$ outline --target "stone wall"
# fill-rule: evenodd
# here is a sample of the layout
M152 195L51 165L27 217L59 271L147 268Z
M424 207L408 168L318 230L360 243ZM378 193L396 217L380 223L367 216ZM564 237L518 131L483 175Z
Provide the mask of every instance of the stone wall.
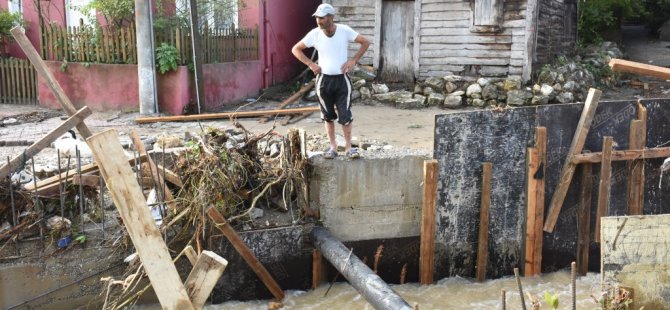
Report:
M577 37L577 4L576 0L538 0L539 11L538 14L538 28L536 52L537 58L537 62L534 63L533 68L537 69L543 64L550 62L556 56L562 54L571 54L575 46Z

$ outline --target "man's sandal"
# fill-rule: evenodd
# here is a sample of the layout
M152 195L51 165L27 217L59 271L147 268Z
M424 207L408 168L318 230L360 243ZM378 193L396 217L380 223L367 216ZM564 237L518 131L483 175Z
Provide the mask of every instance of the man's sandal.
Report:
M351 159L360 158L360 155L357 149L355 148L351 148L346 154L347 158Z
M324 152L323 157L326 159L333 159L338 156L338 155L337 151L331 148L330 148Z

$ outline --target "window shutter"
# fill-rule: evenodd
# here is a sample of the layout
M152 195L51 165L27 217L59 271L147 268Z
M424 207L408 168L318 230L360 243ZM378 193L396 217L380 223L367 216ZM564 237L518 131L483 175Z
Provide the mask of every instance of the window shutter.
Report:
M473 25L471 28L472 32L500 32L503 18L503 0L474 0L474 10Z

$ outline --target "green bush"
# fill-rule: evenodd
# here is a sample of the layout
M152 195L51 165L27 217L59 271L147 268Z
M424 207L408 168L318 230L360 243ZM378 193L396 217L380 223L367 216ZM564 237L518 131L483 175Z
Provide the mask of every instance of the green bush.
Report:
M23 20L20 12L10 13L6 10L0 9L0 38L10 38L11 36L10 31L13 27L23 25Z
M645 0L644 3L645 9L647 13L645 17L647 22L647 26L651 32L655 34L658 30L665 22L670 21L670 0Z
M156 58L158 69L161 74L164 74L169 71L176 71L180 60L180 57L176 48L176 47L166 43L161 43L161 45L156 48Z
M624 19L636 16L643 16L645 13L645 8L639 0L579 0L578 28L580 44L585 45L602 41L602 33L606 30L613 28L619 28ZM670 1L670 0L646 0L649 1Z

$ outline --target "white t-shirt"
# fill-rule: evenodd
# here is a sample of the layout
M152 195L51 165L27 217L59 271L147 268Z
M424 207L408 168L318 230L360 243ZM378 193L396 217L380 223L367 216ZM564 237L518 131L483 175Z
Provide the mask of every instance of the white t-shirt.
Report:
M317 27L309 32L302 40L306 48L315 47L319 54L319 65L323 74L332 75L342 74L341 67L348 59L348 46L349 42L353 42L359 34L347 25L336 24L336 29L335 33L332 37L328 37L323 30Z

